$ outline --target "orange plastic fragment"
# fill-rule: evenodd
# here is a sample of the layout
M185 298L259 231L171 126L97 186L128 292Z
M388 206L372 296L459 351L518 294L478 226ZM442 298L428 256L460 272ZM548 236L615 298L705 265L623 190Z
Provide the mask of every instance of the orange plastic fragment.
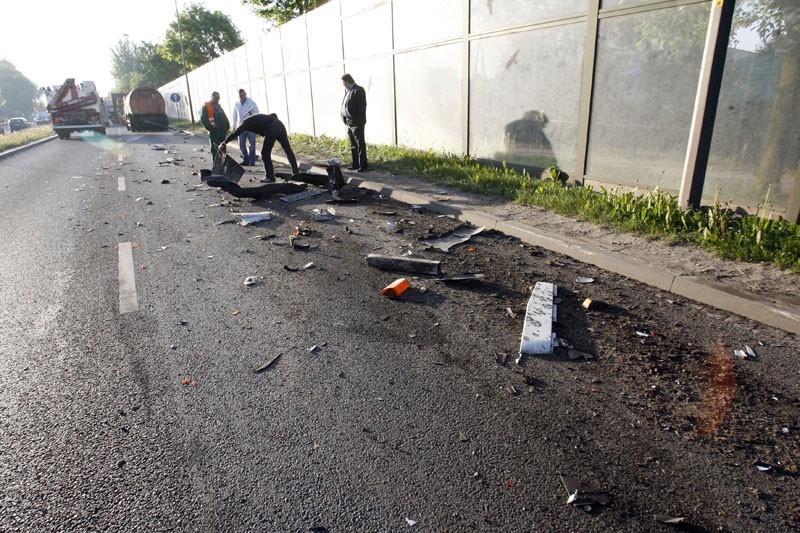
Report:
M405 278L399 278L384 288L385 289L380 290L380 294L389 297L397 297L404 293L407 289L411 287L409 280Z

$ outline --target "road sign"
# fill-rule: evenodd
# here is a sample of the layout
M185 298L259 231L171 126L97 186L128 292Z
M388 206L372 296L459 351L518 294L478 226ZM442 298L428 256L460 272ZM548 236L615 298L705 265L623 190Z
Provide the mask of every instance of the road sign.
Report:
M170 100L176 103L180 101L181 97L179 93L172 93L170 96Z

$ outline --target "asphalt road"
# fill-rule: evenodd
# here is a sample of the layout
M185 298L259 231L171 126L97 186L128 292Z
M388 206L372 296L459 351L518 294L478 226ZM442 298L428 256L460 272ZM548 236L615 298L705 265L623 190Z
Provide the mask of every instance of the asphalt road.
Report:
M443 291L400 301L386 299L376 292L395 276L366 266L363 253L400 254L409 244L368 215L376 206L337 205L337 223L309 225L318 231L305 252L290 249L288 235L330 196L295 204L272 201L224 203L232 197L201 187L192 172L211 165L202 138L110 130L108 137L83 136L46 143L0 162L0 220L3 229L0 285L0 530L251 531L342 531L453 530L552 531L662 530L652 519L662 497L650 483L625 478L626 439L649 443L657 457L680 466L693 489L734 501L723 475L705 482L714 454L641 422L639 414L612 399L600 410L590 395L574 393L591 382L572 367L542 359L519 371L496 363L497 353L513 353L520 338L517 329L484 328L483 315L498 306L491 295ZM570 506L558 473L628 485L611 511L590 514ZM248 228L231 223L234 211L275 211L274 219ZM129 242L136 291L119 271ZM280 354L268 371L254 371ZM166 143L170 153L152 148L154 143ZM256 286L244 286L247 276L257 277ZM158 162L181 157L179 166ZM260 175L251 168L243 183ZM674 509L681 494L671 494Z

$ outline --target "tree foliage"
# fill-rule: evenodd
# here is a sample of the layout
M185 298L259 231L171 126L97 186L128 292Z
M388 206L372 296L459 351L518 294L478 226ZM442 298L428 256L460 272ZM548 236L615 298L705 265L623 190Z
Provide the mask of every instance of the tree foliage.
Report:
M6 60L0 60L0 105L0 116L9 117L22 116L27 117L31 115L36 107L36 101L39 91L34 83L19 72L13 64Z
M326 3L329 0L241 0L244 5L250 5L255 13L266 20L278 24L283 24Z
M239 32L228 16L219 11L210 12L200 5L193 4L179 15L187 69L192 70L244 44ZM182 60L180 41L177 22L172 22L167 30L164 43L160 50L163 56L168 60L181 64Z
M128 92L139 86L159 87L181 76L183 72L183 67L177 21L169 25L163 43L133 42L127 38L121 39L111 51L112 57L112 74L116 83L115 92ZM218 11L210 12L201 6L193 4L180 14L181 28L186 57L186 68L192 70L218 57L224 52L232 50L244 44L236 28L227 16Z

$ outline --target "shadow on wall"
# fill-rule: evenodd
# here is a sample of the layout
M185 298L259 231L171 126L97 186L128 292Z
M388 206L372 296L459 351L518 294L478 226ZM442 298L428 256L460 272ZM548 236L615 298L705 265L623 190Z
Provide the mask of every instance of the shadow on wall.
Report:
M495 158L513 163L544 169L557 164L551 144L544 131L548 118L544 112L533 110L524 112L523 117L506 124L504 131L504 152L495 154Z

